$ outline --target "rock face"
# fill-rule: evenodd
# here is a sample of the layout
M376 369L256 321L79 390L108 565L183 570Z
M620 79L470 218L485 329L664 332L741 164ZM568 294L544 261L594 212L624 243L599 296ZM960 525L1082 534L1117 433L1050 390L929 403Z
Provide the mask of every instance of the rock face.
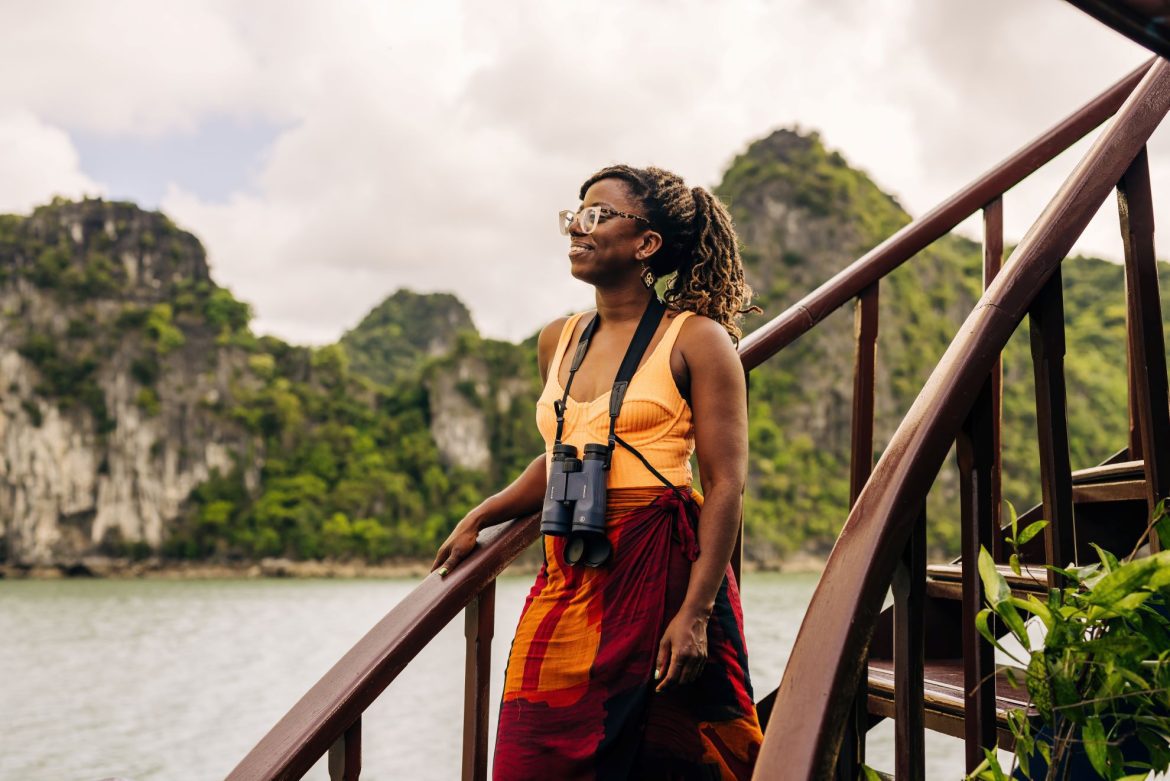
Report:
M226 394L233 365L241 362L233 350L216 346L214 332L169 304L188 292L193 306L200 304L197 286L211 290L206 262L198 241L159 216L124 204L89 201L41 209L27 220L0 225L0 386L6 390L0 403L0 538L11 563L54 564L97 552L120 554L137 542L156 549L191 491L216 469L226 472L236 466L233 456L257 444L238 426L209 411L209 407ZM257 460L243 466L256 481Z

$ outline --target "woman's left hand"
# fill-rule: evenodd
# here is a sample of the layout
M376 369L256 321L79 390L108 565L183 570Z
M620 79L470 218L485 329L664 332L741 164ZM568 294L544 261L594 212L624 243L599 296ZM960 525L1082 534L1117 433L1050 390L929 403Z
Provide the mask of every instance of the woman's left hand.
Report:
M707 661L707 627L709 616L706 612L693 612L684 607L669 623L659 644L654 678L659 681L655 692L661 692L680 684L687 684L698 678Z

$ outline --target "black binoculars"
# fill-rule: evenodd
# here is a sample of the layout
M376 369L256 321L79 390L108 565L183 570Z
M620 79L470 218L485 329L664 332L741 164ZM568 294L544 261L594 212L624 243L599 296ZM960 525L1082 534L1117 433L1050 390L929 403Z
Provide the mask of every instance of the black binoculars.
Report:
M609 446L601 444L585 444L583 458L578 459L576 446L559 444L553 447L551 467L541 517L541 530L543 534L568 538L565 547L565 559L570 564L582 563L596 568L607 561L611 553L611 546L605 533L606 521L606 489Z

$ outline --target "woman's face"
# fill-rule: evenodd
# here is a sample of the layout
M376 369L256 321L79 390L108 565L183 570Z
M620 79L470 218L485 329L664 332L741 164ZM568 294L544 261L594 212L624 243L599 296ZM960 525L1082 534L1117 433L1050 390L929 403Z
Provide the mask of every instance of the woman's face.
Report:
M643 221L620 216L604 216L591 234L583 234L576 219L570 227L570 240L569 257L573 276L583 281L595 284L629 275L636 276L640 260L638 254L646 252L647 234L652 232ZM601 180L588 187L581 207L600 206L635 215L644 215L644 209L641 203L631 195L625 183L618 179L610 178Z

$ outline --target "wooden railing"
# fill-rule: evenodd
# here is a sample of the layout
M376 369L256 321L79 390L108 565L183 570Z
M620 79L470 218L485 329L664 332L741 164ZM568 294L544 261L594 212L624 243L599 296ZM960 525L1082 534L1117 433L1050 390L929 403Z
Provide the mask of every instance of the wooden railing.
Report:
M444 580L432 574L392 610L296 703L228 776L229 781L300 778L328 752L330 779L357 780L361 766L362 714L428 642L464 608L467 649L462 778L487 779L488 694L495 577L540 535L535 515L493 527L480 534L478 549ZM997 253L1002 255L1002 194L1074 144L1117 111L1152 65L1146 63L920 219L915 220L747 338L738 351L748 374L848 301L856 300L857 343L854 372L854 397L850 476L851 500L859 503L873 464L875 378L880 280L979 210L984 211L988 242L987 280L995 275ZM864 750L863 697L855 698L859 681L849 678L845 695L854 705L857 745ZM900 604L911 607L921 598L920 578L907 576ZM972 475L978 486L985 486L984 444L979 439ZM917 573L924 561L924 540L905 561L906 573ZM988 416L998 421L998 379L991 376ZM918 630L902 622L903 644L912 642ZM994 515L998 501L979 505L978 513ZM899 730L913 730L910 718L899 718ZM834 754L841 735L827 735ZM764 746L774 752L773 728ZM872 614L857 616L872 627ZM763 778L793 777L788 772ZM997 465L989 471L998 480Z
M1114 186L1119 188L1126 257L1131 411L1143 450L1150 505L1168 494L1164 463L1170 443L1170 409L1153 246L1153 223L1145 144L1170 107L1170 63L1158 59L988 287L897 430L850 513L809 606L777 694L755 776L762 779L832 778L865 674L868 643L888 587L894 592L895 776L901 779L924 779L923 626L925 499L951 445L958 441L962 484L963 602L967 620L983 600L975 569L975 550L991 541L996 496L995 403L999 356L1024 317L1028 315L1036 384L1037 423L1043 487L1047 562L1065 565L1072 559L1072 488L1064 398L1064 325L1060 264ZM996 741L991 649L970 631L965 647L969 765ZM999 203L987 210L989 276L1001 241Z

